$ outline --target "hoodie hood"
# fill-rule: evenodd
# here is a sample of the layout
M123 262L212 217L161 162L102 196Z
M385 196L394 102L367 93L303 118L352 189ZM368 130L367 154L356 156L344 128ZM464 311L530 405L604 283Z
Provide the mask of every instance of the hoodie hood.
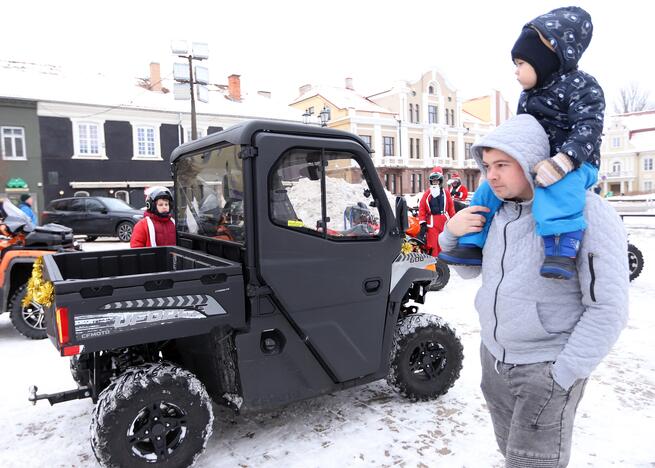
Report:
M529 22L526 26L536 29L552 46L560 61L559 73L563 74L576 69L582 55L589 45L592 37L593 27L590 14L580 7L570 6L555 9L548 13L541 15Z
M483 165L482 153L484 148L493 148L505 152L520 164L528 181L534 190L534 183L532 175L532 168L539 162L548 158L550 153L550 147L548 137L543 128L535 118L529 114L521 114L507 120L471 148L471 153L482 173L486 177L486 170Z

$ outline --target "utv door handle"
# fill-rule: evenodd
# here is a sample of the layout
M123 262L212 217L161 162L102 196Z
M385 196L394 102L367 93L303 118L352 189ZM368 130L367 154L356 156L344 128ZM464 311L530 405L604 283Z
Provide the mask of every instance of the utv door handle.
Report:
M371 279L365 280L364 285L364 290L367 294L371 294L377 292L381 286L382 282L380 279L374 278L376 279Z

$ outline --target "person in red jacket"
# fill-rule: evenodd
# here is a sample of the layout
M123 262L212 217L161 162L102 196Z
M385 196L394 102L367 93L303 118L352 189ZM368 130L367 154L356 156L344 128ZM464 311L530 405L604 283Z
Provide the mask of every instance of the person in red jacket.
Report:
M443 189L444 182L443 173L441 167L435 167L429 177L430 188L423 194L419 204L419 214L420 232L418 238L426 243L426 247L430 254L436 257L440 253L440 249L438 241L439 234L443 231L446 221L456 214L452 198L448 190Z
M146 210L143 218L135 225L130 242L130 247L150 247L159 246L176 245L176 228L170 212L173 200L171 192L166 187L155 187L149 191L146 200Z
M453 199L456 211L458 211L467 206L465 203L468 197L468 190L466 186L462 184L459 174L456 172L449 177L448 184L450 188L450 194Z

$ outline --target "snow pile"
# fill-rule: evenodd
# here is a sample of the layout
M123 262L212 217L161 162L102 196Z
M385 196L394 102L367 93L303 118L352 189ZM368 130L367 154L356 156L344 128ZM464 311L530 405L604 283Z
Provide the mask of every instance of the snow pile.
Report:
M376 223L380 218L378 208L369 206L373 196L366 197L364 193L368 189L368 185L364 180L360 183L350 183L343 179L326 176L326 209L329 220L327 228L340 230L344 228L344 210L349 206L355 206L359 202L367 206ZM289 199L299 219L303 221L307 228L316 228L316 222L321 219L321 191L320 180L313 181L308 178L301 178L287 189ZM393 208L395 201L395 196L384 190Z

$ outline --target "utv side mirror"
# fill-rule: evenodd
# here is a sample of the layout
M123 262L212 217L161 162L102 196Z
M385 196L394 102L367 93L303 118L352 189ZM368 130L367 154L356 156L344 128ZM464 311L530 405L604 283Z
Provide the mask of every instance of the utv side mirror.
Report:
M399 230L402 236L409 227L408 218L408 212L407 203L403 196L396 197L395 208L396 226Z

